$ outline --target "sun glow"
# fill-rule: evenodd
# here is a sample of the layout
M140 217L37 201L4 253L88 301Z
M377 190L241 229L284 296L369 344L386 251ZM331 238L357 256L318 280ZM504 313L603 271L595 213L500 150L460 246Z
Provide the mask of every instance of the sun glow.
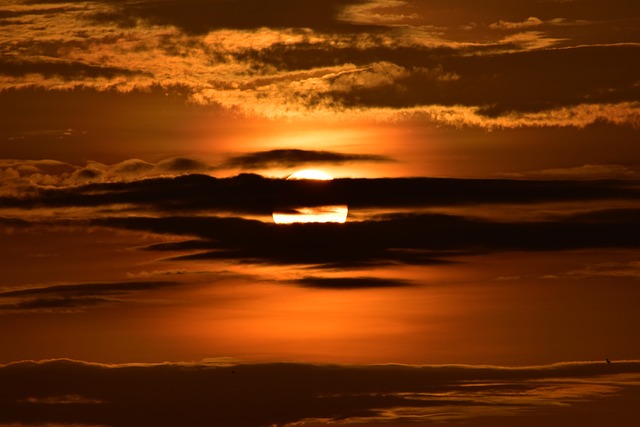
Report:
M273 219L276 224L309 223L342 223L346 222L349 208L345 205L324 205L322 206L306 206L292 207L285 210L275 210L273 213ZM331 175L323 171L312 169L306 169L295 172L286 179L289 180L319 180L326 181L334 179Z
M315 180L331 180L334 178L326 172L320 170L310 169L304 169L306 170L301 170L294 173L286 179L293 180L300 180L304 179Z
M328 206L306 207L298 208L288 212L273 212L273 219L276 224L309 223L345 223L348 213L348 209L346 205L337 205L335 206Z

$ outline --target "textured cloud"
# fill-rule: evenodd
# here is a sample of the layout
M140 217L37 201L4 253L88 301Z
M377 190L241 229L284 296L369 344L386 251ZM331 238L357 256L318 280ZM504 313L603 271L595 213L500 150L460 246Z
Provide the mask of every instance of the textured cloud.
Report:
M586 6L582 2L544 3L545 13L537 5L492 1L501 7L482 8L463 0L456 7L435 0L427 6L415 1L314 1L303 4L290 0L209 2L205 1L171 2L92 2L81 8L70 3L62 7L11 4L1 10L6 16L5 32L0 32L0 50L5 54L0 79L0 90L38 88L53 90L145 91L158 86L169 92L185 92L191 102L271 117L340 116L364 116L387 120L411 116L446 124L491 127L549 126L583 126L600 121L638 125L638 41L633 32L640 24L620 11L638 7L626 0L617 2L618 8L608 8L602 0ZM494 24L471 25L466 19L472 12ZM475 28L474 32L454 30L463 24ZM624 25L618 25L623 16L628 18ZM599 21L592 19L597 8ZM522 16L526 9L535 14Z
M621 278L640 279L640 261L633 261L626 263L603 263L589 266L583 269L570 271L564 276L580 279L588 279L601 277L606 278Z
M617 427L633 427L639 413L636 405L627 404L639 396L639 362L589 363L571 363L524 368L449 366L356 365L352 366L288 364L216 364L102 365L63 360L17 362L0 367L0 381L12 387L3 387L0 393L0 423L109 425L122 427L144 425L164 426L185 425L194 426L219 425L244 427L263 425L307 425L381 423L423 423L435 421L463 421L469 426L504 425L517 421L519 425L565 425L566 418L582 425L614 422Z
M154 163L147 162L137 159L130 159L112 165L108 165L93 161L89 161L84 165L76 165L64 162L49 160L32 160L0 159L0 176L4 179L0 180L0 196L25 196L36 193L44 188L61 188L92 183L126 181L148 177L161 176L175 176L190 173L211 171L213 167L195 159L183 157L173 157Z
M516 22L500 21L496 23L490 25L489 27L495 29L518 29L534 27L542 25L543 21L538 18L534 17L530 17L525 20L521 22Z
M52 60L37 62L24 62L13 60L8 60L4 58L0 62L0 66L2 70L2 74L13 77L36 74L47 78L58 77L66 81L73 80L80 78L97 78L102 77L110 79L120 76L131 76L136 73L125 68L96 66L74 61L56 61Z

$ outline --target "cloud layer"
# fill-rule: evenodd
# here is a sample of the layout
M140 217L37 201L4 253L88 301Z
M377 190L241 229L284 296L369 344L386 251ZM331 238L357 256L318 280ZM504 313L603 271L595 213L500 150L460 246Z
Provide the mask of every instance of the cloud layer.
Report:
M287 364L217 364L103 365L64 360L19 362L0 366L0 381L13 387L3 387L0 393L0 423L49 424L104 425L119 427L146 425L163 426L185 425L194 426L223 425L233 427L277 425L307 425L377 423L414 423L462 421L471 426L504 425L516 421L523 425L559 425L569 419L581 425L613 422L620 427L632 426L638 412L635 405L626 406L624 411L618 411L619 405L638 397L640 368L637 362L591 363L572 363L526 368L476 367L472 366L416 366L386 365L356 366Z
M542 9L529 3L507 4L500 0L492 0L492 6L482 10L466 1L455 2L458 7L439 2L391 1L308 2L303 6L291 0L209 2L194 0L187 2L170 1L156 2L95 2L79 7L72 1L60 5L15 2L2 8L5 32L0 34L0 50L4 53L0 76L0 90L38 88L53 90L145 91L158 86L169 92L186 92L192 103L214 105L270 117L351 116L395 119L414 116L444 124L487 127L556 126L582 127L599 121L636 126L639 122L638 93L638 22L633 13L614 13L606 2L544 2ZM635 2L620 0L615 9L638 12Z
M476 180L421 178L391 179L336 179L332 181L294 181L264 178L258 175L243 174L236 177L221 179L203 175L184 175L173 178L155 178L135 181L91 184L70 187L41 189L27 197L4 197L0 200L6 209L91 209L102 214L90 219L75 217L84 224L196 238L182 242L154 245L148 248L157 251L187 251L180 259L289 264L311 264L342 267L392 263L423 264L441 263L447 254L508 250L550 250L615 247L637 248L638 214L636 207L584 210L584 203L638 199L638 190L635 181L576 181ZM535 205L545 203L575 203L577 211L569 211L531 220L503 219L499 220L481 219L471 214L424 213L424 209L460 207L476 205ZM337 204L348 205L356 219L345 224L297 224L286 226L272 224L270 216L274 209ZM358 221L358 210L390 213L364 216ZM112 207L126 208L126 215L113 215ZM265 221L241 218L246 215L260 215ZM312 280L303 285L323 285ZM220 217L225 212L235 217ZM343 283L349 288L356 283Z

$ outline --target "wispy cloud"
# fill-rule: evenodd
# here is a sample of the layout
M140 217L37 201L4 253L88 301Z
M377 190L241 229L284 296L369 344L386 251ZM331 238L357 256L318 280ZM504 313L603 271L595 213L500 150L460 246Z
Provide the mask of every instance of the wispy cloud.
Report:
M179 282L171 281L132 281L128 282L92 283L53 285L34 287L22 287L12 290L4 290L0 292L0 310L13 311L47 311L61 312L79 310L89 306L108 303L121 302L124 296L143 291L150 291L179 285Z
M541 19L534 17L530 17L525 20L519 22L499 21L489 25L490 28L495 29L518 29L536 27L541 25L544 23Z
M544 179L636 179L640 178L640 169L628 166L605 164L589 164L575 167L546 169L538 171L533 171L518 173L503 173L502 176L515 178Z

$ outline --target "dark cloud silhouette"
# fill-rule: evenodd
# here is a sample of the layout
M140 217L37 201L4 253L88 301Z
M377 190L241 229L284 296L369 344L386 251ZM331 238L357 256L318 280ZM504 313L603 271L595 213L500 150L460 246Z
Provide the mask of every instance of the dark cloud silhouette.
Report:
M381 288L402 287L411 285L411 282L405 280L370 277L320 277L308 276L290 282L305 287L324 289L358 289Z
M25 228L31 226L31 222L18 218L12 218L0 217L0 227L7 228L7 229L12 228Z
M0 292L0 297L26 297L51 294L56 295L78 296L112 294L119 294L137 291L150 290L171 286L175 286L179 284L178 282L168 281L133 281L131 282L95 283L58 285L5 291Z
M273 167L291 167L300 166L308 164L341 164L349 162L387 162L393 160L385 156L362 154L348 154L336 152L294 149L275 149L277 150L264 151L245 154L230 158L222 165L225 167L233 167L249 169L257 169Z
M465 206L480 204L530 204L550 202L621 200L636 200L640 191L635 181L532 181L411 178L395 179L338 179L331 181L289 181L245 174L232 178L218 179L203 175L186 175L173 178L156 178L136 181L93 184L56 189L41 189L37 196L20 198L4 196L0 201L5 207L24 208L51 207L100 207L129 205L127 216L114 215L90 220L88 224L188 237L192 240L149 246L148 250L189 252L177 258L187 260L202 259L289 264L313 264L328 267L350 267L392 263L425 264L442 263L461 253L513 250L550 250L611 247L638 247L639 243L635 237L640 228L640 213L637 209L592 211L588 213L558 215L535 221L492 221L463 216L428 213L411 213L415 208ZM360 209L390 209L407 213L375 216L365 221L353 221L342 224L294 224L286 226L242 218L211 216L224 212L270 215L274 207L331 205L347 204L353 213ZM142 213L138 217L133 214L134 210ZM146 216L150 210L155 217Z
M160 170L164 170L174 172L188 172L203 171L210 170L211 167L199 161L190 158L182 157L176 157L161 161L156 165Z
M10 58L3 58L0 62L0 75L19 76L30 74L39 74L47 77L58 76L66 80L74 80L83 77L95 78L100 77L112 78L118 76L131 76L141 74L141 72L129 70L124 68L92 65L76 61L39 61L41 62L11 60Z
M62 13L64 12L82 10L77 7L61 6L59 7L54 7L39 9L34 8L11 10L8 9L4 10L0 10L0 19L13 18L17 18L25 16L36 15L48 15L54 13ZM57 1L53 0L55 1L23 2L27 4L68 3L75 3L72 1Z
M50 298L36 298L24 300L14 303L0 304L0 310L15 311L22 311L26 310L63 311L67 309L77 309L95 305L108 303L116 301L114 299L95 297L64 297L60 298L52 297Z
M95 19L129 23L127 17L142 18L154 24L173 25L190 34L203 34L216 29L256 29L264 27L279 28L308 28L324 31L357 29L362 30L363 28L338 20L338 16L343 7L363 2L360 0L308 0L304 3L294 0L245 0L223 1L190 0L184 1L166 0L164 1L121 2L117 13L95 15Z
M535 413L538 422L547 425L545 416L566 414L577 419L588 419L593 413L585 413L580 401L599 406L596 414L598 422L611 419L612 413L603 409L617 401L637 398L639 391L631 379L640 372L640 362L613 362L573 363L527 368L453 366L351 365L260 364L214 365L209 364L103 365L62 360L43 362L19 362L0 366L0 382L12 386L0 388L0 423L109 425L117 427L152 425L159 427L181 425L192 427L218 425L233 427L249 427L285 424L314 419L329 421L427 422L436 414L452 414L472 425L482 425L482 416L488 409L497 418L505 417L510 422ZM640 415L635 404L616 418L618 427L631 427ZM593 383L601 384L604 378L608 387L594 388Z
M176 258L186 260L217 260L287 264L313 264L326 267L361 267L366 265L395 263L420 264L442 263L458 254L513 250L552 250L611 247L638 247L640 244L635 236L640 232L640 211L638 215L626 214L627 221L622 222L620 215L603 213L599 220L581 220L580 216L568 217L542 222L496 222L440 214L392 215L375 221L353 222L342 224L294 224L285 226L235 218L170 217L162 218L103 218L91 222L96 225L196 237L201 239L150 246L150 250L183 250L191 253Z
M115 297L142 291L150 291L179 285L179 282L171 281L132 281L128 282L91 283L55 285L0 291L0 302L9 301L0 305L0 310L49 310L79 308L94 305L114 302L118 301Z
M613 181L609 180L589 181L552 181L447 179L435 178L339 179L328 181L268 179L254 174L242 174L235 177L219 179L204 175L191 174L170 178L156 178L126 182L98 183L75 187L40 189L36 196L26 197L0 197L0 203L7 207L25 208L42 207L71 207L76 206L93 207L117 204L129 204L144 209L150 209L168 212L205 212L227 211L270 215L274 208L284 209L297 206L311 206L345 204L351 209L366 208L402 208L504 203L534 203L558 201L603 200L637 198L640 192L634 181Z

